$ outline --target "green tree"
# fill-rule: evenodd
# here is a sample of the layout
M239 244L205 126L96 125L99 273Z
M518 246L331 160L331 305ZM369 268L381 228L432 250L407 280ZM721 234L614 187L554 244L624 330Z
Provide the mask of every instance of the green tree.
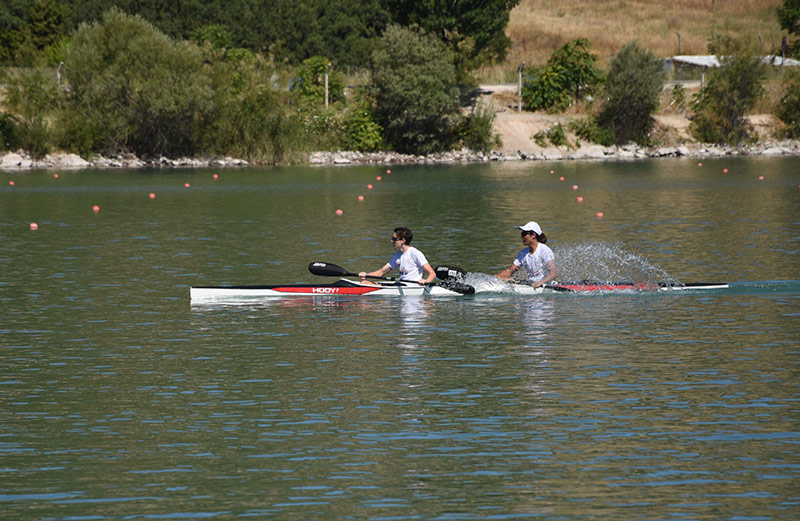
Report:
M786 126L786 133L787 137L795 139L800 138L800 72L790 70L784 80L784 89L779 106L776 111L776 115Z
M52 146L52 136L51 119L57 108L59 101L59 89L53 77L43 70L26 68L13 70L6 76L6 98L5 102L10 112L16 116L15 121L17 127L14 133L19 136L19 145L30 153L34 159L40 159L48 153Z
M344 150L352 150L370 152L381 150L383 146L382 129L377 122L374 108L368 102L358 102L354 104L345 112L343 121L344 133L342 143Z
M463 56L464 66L467 71L491 60L504 60L511 42L504 32L509 20L511 10L519 4L519 0L466 0L455 2L444 2L440 0L389 0L387 4L392 13L394 22L405 26L418 25L447 44L454 53Z
M0 64L13 64L18 50L22 45L26 38L27 33L28 17L30 9L31 0L6 0L0 3Z
M219 49L228 48L232 46L232 38L230 30L226 25L220 24L207 24L195 30L192 38L201 46L206 42L210 43L214 48Z
M324 80L326 69L328 70L328 99L330 104L344 100L344 81L342 75L334 68L328 68L331 63L327 58L320 56L316 56L303 61L302 65L296 69L296 79L297 91L304 97L309 98L315 103L320 104L324 104L325 91L325 85Z
M372 81L380 124L384 130L384 137L389 146L399 152L424 154L447 149L453 141L453 128L459 112L458 95L455 69L451 52L436 38L422 31L395 26L390 26L381 40L381 47L374 53Z
M543 68L537 69L526 79L523 88L522 97L528 110L546 110L550 112L564 112L574 101L579 100L592 93L597 86L601 84L603 79L600 71L596 68L597 56L590 52L590 42L584 38L580 38L566 44L552 54Z
M719 52L720 66L709 71L706 80L706 84L693 103L693 108L696 114L691 126L694 136L700 141L713 143L736 144L751 140L751 131L747 116L748 111L754 107L764 90L762 83L766 72L766 68L756 50L748 47L742 42L729 38L722 38L712 47Z
M646 144L654 122L652 115L658 108L664 83L663 62L651 52L632 41L625 45L612 60L605 83L605 101L599 117L599 124L611 131L617 144L621 144L633 141L639 144Z
M781 28L786 31L791 35L795 36L795 41L791 44L790 49L795 56L800 56L800 0L783 0L783 6L777 10L777 17Z
M175 42L140 17L127 15L114 8L104 14L101 21L81 27L75 35L65 57L65 74L71 87L68 109L65 113L68 142L77 138L80 149L108 153L125 150L144 155L176 155L197 152L198 132L211 109L212 96L209 79L203 68L203 55L197 47L187 42Z

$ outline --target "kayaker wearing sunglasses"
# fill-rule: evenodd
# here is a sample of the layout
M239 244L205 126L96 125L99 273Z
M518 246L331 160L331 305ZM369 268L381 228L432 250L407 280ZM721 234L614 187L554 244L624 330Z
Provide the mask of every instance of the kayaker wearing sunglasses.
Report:
M518 227L521 231L521 239L525 247L519 253L510 266L495 276L506 281L523 265L526 269L528 282L535 288L555 279L557 275L557 269L555 264L553 251L545 244L547 240L538 223L531 221Z
M401 272L400 280L416 282L423 284L430 284L436 279L436 274L423 253L415 247L409 246L414 237L412 231L405 227L399 227L394 229L391 240L396 252L389 262L380 269L368 273L363 271L358 274L363 279L367 277L381 277L395 269ZM423 279L423 272L428 277Z

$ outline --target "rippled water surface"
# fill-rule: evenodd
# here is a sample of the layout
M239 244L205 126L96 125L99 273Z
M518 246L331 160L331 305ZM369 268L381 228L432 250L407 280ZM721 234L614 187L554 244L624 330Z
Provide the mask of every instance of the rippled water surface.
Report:
M800 331L800 160L763 158L621 163L514 163L440 167L375 167L165 171L0 172L0 518L26 520L256 518L385 520L405 519L792 520L800 518L798 399ZM479 281L507 266L521 247L516 226L533 218L544 227L564 277L731 282L731 288L709 292L515 295L494 287L460 298L294 298L239 305L189 305L190 285L303 283L315 281L305 266L319 259L356 271L376 269L390 258L392 227L407 224L432 264L459 265Z

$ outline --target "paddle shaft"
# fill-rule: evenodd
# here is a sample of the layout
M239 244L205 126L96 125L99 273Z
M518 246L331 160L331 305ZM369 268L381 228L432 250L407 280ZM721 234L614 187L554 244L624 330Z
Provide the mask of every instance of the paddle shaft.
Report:
M320 276L352 276L359 277L359 274L350 272L340 266L333 264L320 262L309 263L308 269L312 274ZM396 281L396 279L392 277L374 276L367 275L366 278L390 281Z
M321 262L309 263L308 269L313 274L323 276L359 276L359 274L353 273L337 265ZM439 285L455 292L465 294L473 294L475 289L471 286L460 284L452 284L448 285ZM396 281L396 279L391 277L373 276L368 275L365 277L388 281ZM429 285L438 285L434 283Z

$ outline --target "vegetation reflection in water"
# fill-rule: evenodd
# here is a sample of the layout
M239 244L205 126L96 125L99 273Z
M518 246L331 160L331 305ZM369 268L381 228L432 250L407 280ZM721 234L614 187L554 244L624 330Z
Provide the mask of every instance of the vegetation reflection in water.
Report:
M798 262L797 161L724 160L695 163L675 161L614 164L533 164L395 168L377 184L375 169L286 169L228 172L211 181L211 172L92 172L15 174L16 187L0 189L2 378L0 499L4 513L16 519L266 517L294 520L330 518L516 519L796 518L797 444ZM391 252L387 232L401 219L415 231L415 242L434 263L459 265L476 275L502 269L520 248L516 225L532 218L541 221L565 272L717 280L733 282L729 290L699 294L552 295L522 298L490 293L447 299L278 299L248 306L189 306L188 286L196 284L308 282L310 260L328 260L355 270L385 261ZM585 201L579 206L570 185L578 184ZM42 225L35 233L25 227L33 219Z

